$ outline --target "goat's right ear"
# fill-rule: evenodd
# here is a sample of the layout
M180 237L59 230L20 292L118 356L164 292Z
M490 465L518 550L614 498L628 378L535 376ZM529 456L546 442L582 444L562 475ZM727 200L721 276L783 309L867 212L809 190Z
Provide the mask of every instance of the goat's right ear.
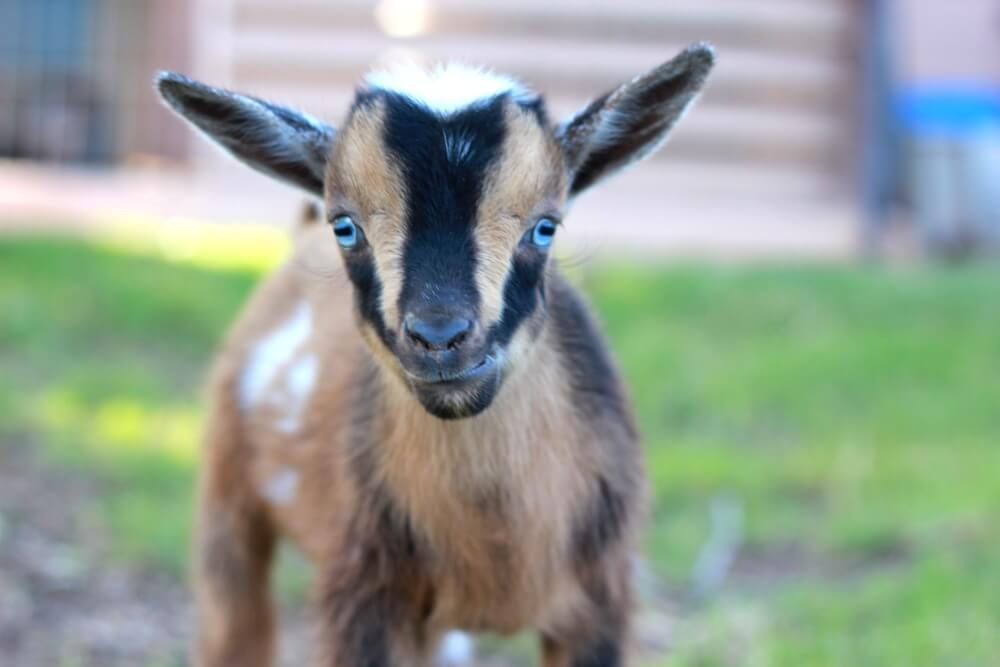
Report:
M614 90L596 99L572 117L558 126L556 132L570 175L569 195L575 196L597 182L652 153L664 142L668 134L699 94L714 64L714 50L707 43L698 43L687 48L673 59L621 85Z
M161 72L156 79L156 89L171 108L238 159L259 171L302 188L315 195L322 196L324 171L335 132L332 127L303 113L256 98L209 86L172 72Z

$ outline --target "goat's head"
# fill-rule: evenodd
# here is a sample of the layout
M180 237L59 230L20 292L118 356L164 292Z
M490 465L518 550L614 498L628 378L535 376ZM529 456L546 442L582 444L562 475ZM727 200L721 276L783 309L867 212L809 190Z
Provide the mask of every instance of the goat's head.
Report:
M489 406L508 372L523 360L545 322L545 279L549 250L568 200L603 178L654 151L696 97L713 65L713 51L706 45L694 45L666 63L596 99L564 123L550 124L541 97L507 78L451 65L429 73L414 68L371 75L358 90L353 106L339 130L302 113L259 99L214 88L169 72L159 76L157 87L170 106L236 157L255 168L325 199L327 216L353 286L361 330L378 358L409 387L428 412L443 418L471 417Z

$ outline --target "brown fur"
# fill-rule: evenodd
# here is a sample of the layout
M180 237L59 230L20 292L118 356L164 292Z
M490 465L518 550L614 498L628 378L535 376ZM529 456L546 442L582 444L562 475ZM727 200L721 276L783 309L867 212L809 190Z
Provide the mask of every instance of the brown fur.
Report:
M426 663L438 638L451 628L509 633L534 628L543 637L545 664L584 667L621 663L629 616L631 557L642 487L641 457L620 383L574 292L550 264L546 280L550 316L541 310L519 329L508 348L509 374L491 406L476 417L447 421L431 416L409 392L395 358L354 312L351 287L327 225L299 225L292 258L263 282L235 326L216 365L200 501L197 580L203 628L197 661L207 667L269 664L273 650L267 575L276 537L289 536L316 565L318 602L322 610L322 665ZM566 187L558 146L528 113L510 106L508 139L481 200L475 238L480 259L477 279L485 322L499 320L509 260L534 217L561 208ZM334 147L327 178L328 212L346 211L365 221L383 290L381 309L388 326L398 326L405 194L400 176L380 142L382 109L376 104L354 113ZM302 312L311 313L308 333L279 364L255 403L241 404L241 392L259 343ZM281 426L290 409L285 389L298 363L315 362L316 380L292 430Z

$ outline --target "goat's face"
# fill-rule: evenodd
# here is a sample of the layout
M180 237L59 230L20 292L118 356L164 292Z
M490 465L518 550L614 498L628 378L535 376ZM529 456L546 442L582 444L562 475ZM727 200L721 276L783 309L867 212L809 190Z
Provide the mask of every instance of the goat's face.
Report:
M339 131L308 116L265 101L209 87L172 74L161 75L158 87L170 105L236 156L256 168L325 198L327 216L353 286L361 329L376 357L405 383L429 412L444 419L471 416L487 409L508 374L524 359L545 323L545 278L550 246L567 200L597 181L655 149L701 88L714 59L710 47L695 46L658 68L597 99L563 124L549 125L541 98L508 79L470 69L450 67L429 74L414 70L369 76Z
M443 113L395 92L377 89L362 92L334 143L326 180L326 210L356 293L356 301L367 339L385 363L406 383L428 411L443 418L477 414L489 405L510 367L517 362L540 329L544 313L544 275L549 250L565 201L566 177L562 154L549 128L537 98L504 92Z

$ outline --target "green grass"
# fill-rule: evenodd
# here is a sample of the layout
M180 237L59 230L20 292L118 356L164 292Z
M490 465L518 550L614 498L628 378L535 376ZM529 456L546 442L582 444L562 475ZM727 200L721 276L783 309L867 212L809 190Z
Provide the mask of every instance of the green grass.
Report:
M687 590L692 565L710 533L710 504L720 496L738 504L745 515L744 556L720 593L682 615L669 665L990 665L1000 663L1000 335L1000 270L993 268L860 269L844 267L677 267L608 263L592 268L584 277L630 382L646 442L654 495L646 552L651 565L679 596ZM90 512L109 534L115 557L180 574L186 558L203 375L214 346L263 269L281 252L266 241L228 263L225 242L211 242L181 262L135 246L25 236L0 240L0 442L35 443L52 464L94 479L102 488Z
M669 665L983 665L1000 663L1000 532L1000 271L995 269L699 268L614 267L595 272L589 284L632 385L647 443L655 500L648 550L655 565L675 582L683 580L709 532L708 501L719 494L738 499L745 508L747 549L783 562L762 591L760 582L739 582L690 622L700 639L682 643Z
M250 270L220 271L172 263L140 254L69 240L27 238L0 240L0 432L6 440L41 444L43 456L97 477L107 488L94 512L109 528L114 553L124 558L141 560L179 574L183 569L191 511L191 483L198 442L201 376L221 333L258 277Z

